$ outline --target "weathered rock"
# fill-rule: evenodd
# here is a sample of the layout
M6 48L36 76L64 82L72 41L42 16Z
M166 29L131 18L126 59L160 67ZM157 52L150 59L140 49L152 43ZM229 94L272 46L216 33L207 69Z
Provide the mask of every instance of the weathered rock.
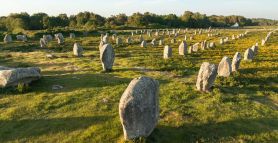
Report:
M80 45L79 43L75 43L73 49L73 54L78 57L81 57L83 53L83 49Z
M6 34L4 38L4 43L8 43L12 42L12 38L11 35L7 34Z
M117 37L116 40L116 45L118 45L118 46L122 44L122 39L119 37Z
M224 44L224 38L223 40L221 37L220 42L221 45Z
M187 51L187 45L186 41L182 41L180 45L179 46L179 55L186 55Z
M232 70L231 61L229 57L225 56L225 58L224 56L218 66L218 76L227 77L229 77L232 72Z
M215 46L214 42L211 42L209 45L210 48L214 48Z
M25 42L27 41L27 36L25 35L18 35L16 36L17 40Z
M207 92L211 91L211 89L213 85L217 75L217 69L216 65L208 63L209 62L204 62L201 66L199 72L196 85L197 89L198 90L200 91Z
M131 44L132 42L131 36L130 38L129 36L126 40L126 41L127 44Z
M159 82L151 78L147 77L140 77L132 80L120 99L119 110L120 120L123 126L124 138L128 140L140 137L146 137L150 135L154 129L158 122L159 118Z
M159 41L159 46L165 45L164 44L164 42L161 38Z
M53 37L50 35L43 35L43 38L47 43L53 40Z
M0 70L0 87L5 87L16 86L19 84L28 84L35 80L36 80L40 79L41 75L40 73L40 69L38 68L32 67L28 67L30 68L1 68L4 70Z
M171 41L172 44L176 43L176 39L174 37Z
M47 46L47 42L44 38L40 38L40 47L42 48L46 48Z
M254 56L254 53L252 49L249 48L245 51L244 56L244 60L253 60Z
M100 59L102 63L103 70L106 71L111 71L114 63L115 55L114 50L111 44L105 44L100 50Z
M172 56L172 48L170 46L166 45L164 48L164 55L163 53L164 57L163 55L164 59L166 59L173 57Z
M157 45L157 43L156 39L153 39L151 42L151 44L153 47Z
M70 38L72 39L76 37L74 33L70 33Z
M147 46L147 44L145 40L144 39L141 43L141 47L144 48L148 47Z
M238 52L237 51L233 58L232 63L232 71L234 72L238 71L240 65L241 59L241 54Z
M55 34L55 38L59 41L58 42L59 45L64 43L64 38L62 34L63 33L57 33L59 34Z
M259 46L255 45L251 47L251 49L255 55L258 53L258 47Z
M193 52L198 52L199 47L199 43L195 43L192 47Z
M102 41L104 44L108 44L109 40L109 36L106 34L107 35L103 36Z

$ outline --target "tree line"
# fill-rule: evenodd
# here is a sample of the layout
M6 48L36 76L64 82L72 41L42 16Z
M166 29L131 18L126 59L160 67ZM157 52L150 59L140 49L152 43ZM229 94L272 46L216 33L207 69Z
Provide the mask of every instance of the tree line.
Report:
M180 17L174 14L163 15L159 15L147 12L145 13L135 13L130 16L123 14L113 15L107 18L97 14L90 12L81 12L76 15L71 15L61 14L57 16L50 16L45 13L38 13L31 15L25 12L23 13L13 13L8 16L0 17L0 30L12 31L29 30L36 30L51 29L59 27L68 27L85 29L90 30L101 28L108 29L113 28L117 29L132 28L181 28L183 27L196 28L219 27L228 27L236 23L237 23L241 26L268 25L277 25L278 22L274 20L264 19L252 19L246 18L242 16L233 15L229 16L219 16L215 15L209 16L197 12L195 13L189 11L185 11Z

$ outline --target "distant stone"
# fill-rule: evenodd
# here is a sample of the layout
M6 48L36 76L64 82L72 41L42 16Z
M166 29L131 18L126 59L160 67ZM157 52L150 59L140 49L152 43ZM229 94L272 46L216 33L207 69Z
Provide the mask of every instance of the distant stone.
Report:
M255 55L258 53L258 47L259 46L255 45L251 47L251 49Z
M224 56L218 66L218 76L227 77L229 77L232 72L232 70L231 61L229 57L225 56L225 58Z
M199 43L195 43L192 47L193 52L198 52L199 47Z
M245 51L244 56L244 60L253 60L254 56L254 53L252 49L250 48L249 48Z
M47 42L44 38L40 38L40 47L42 48L46 48L47 46Z
M126 41L127 44L131 44L132 42L131 36L130 38L129 36L126 40Z
M237 51L233 58L232 63L232 71L234 72L238 71L240 65L241 59L241 54L238 52Z
M52 90L60 90L64 88L63 86L59 85L53 85L52 88Z
M152 132L156 126L158 122L159 118L159 82L151 78L147 77L140 77L132 80L120 99L119 108L120 121L121 121L123 129L125 140L129 140L141 137L148 137Z
M8 43L12 42L12 38L11 35L7 34L6 34L4 38L4 43Z
M116 45L118 45L118 46L122 44L122 39L119 37L117 37L116 40Z
M159 41L159 46L165 45L164 44L164 42L161 38Z
M176 39L174 37L171 41L172 44L176 43Z
M114 49L113 48L111 44L105 44L100 50L100 59L102 63L103 70L106 71L111 71L114 63L115 57Z
M186 41L182 41L180 45L179 46L179 55L186 55L187 51L187 45Z
M163 53L164 57L163 55L164 59L166 59L173 57L172 56L172 48L170 46L166 45L164 48L164 55Z
M144 48L148 47L147 46L146 40L145 42L144 39L141 43L141 47Z
M48 54L47 53L46 58L52 59L56 58L56 56L52 54Z
M41 78L40 69L35 67L31 67L27 68L2 68L2 70L0 70L0 87L5 88L5 87L16 86L19 84L28 84L32 82L33 81L37 80Z
M16 36L17 40L25 42L27 42L27 36L25 35L18 35Z
M221 45L224 44L224 38L223 40L221 37L220 42Z
M214 42L211 42L209 45L210 48L214 48L215 46Z
M70 33L70 38L72 39L76 37L74 33Z
M157 42L155 38L151 41L151 44L153 47L157 45Z
M78 57L84 56L82 55L83 53L83 49L80 45L79 43L75 43L73 49L73 55L77 56Z
M59 34L55 34L55 38L58 40L58 44L60 45L64 43L64 38L62 34L63 33L57 33Z
M196 85L197 89L197 90L205 92L210 92L211 90L217 75L217 69L216 65L208 63L209 62L204 62L201 66L199 72Z
M108 44L109 40L109 36L106 34L107 35L103 36L102 41L104 44Z

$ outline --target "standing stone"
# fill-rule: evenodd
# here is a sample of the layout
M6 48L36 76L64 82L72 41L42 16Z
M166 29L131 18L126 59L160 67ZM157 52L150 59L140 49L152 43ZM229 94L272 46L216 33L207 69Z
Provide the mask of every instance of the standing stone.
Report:
M218 76L227 77L229 77L232 71L231 61L230 58L229 59L226 55L225 58L224 56L219 64L218 69Z
M44 38L40 38L40 47L42 48L46 48L47 46L47 42Z
M192 47L193 52L198 52L199 47L199 43L195 43Z
M156 39L154 38L151 42L151 43L153 47L156 46Z
M164 48L164 55L163 53L164 57L163 55L164 59L166 59L173 57L172 56L172 48L170 46L166 45Z
M185 35L184 37L184 41L186 41L187 40L187 36Z
M81 57L83 53L83 49L80 45L79 43L75 43L73 49L73 54L78 57Z
M142 35L140 35L139 38L139 39L140 44L143 40L144 42L144 39Z
M58 42L59 45L64 43L64 38L62 34L63 33L57 33L59 34L55 34L55 38L59 41Z
M245 51L244 56L244 60L253 60L254 55L253 51L249 48Z
M151 78L147 77L140 77L132 80L120 99L119 107L119 111L120 119L123 129L125 140L129 140L141 137L146 137L150 135L154 129L158 122L159 116L159 82Z
M122 44L122 39L119 37L117 37L116 40L116 45L118 45L118 46Z
M70 38L72 39L76 37L74 33L70 33Z
M186 55L187 51L187 45L186 41L182 41L180 45L179 46L179 55Z
M104 44L108 44L109 40L109 36L106 34L107 35L103 36L102 40Z
M159 46L165 45L164 44L164 43L162 39L160 39L159 42Z
M18 35L16 36L17 40L25 42L27 42L27 36L25 35Z
M189 54L193 53L193 49L192 46L189 46L188 51Z
M11 35L7 34L6 34L3 41L5 42L3 43L8 43L12 42L12 38Z
M232 63L232 72L234 72L238 71L240 65L241 59L241 54L238 52L237 51L233 58Z
M258 46L257 45L253 45L251 48L251 49L255 55L258 53Z
M176 43L176 39L174 37L171 41L172 44Z
M204 62L201 66L199 72L196 85L197 89L198 90L200 91L207 92L211 91L211 89L213 85L217 75L217 69L216 65L208 63L209 62Z
M144 48L148 47L147 46L146 40L145 42L144 39L141 43L141 47Z
M105 44L100 50L100 59L102 63L103 70L106 71L111 71L114 63L115 55L114 50L111 44Z
M224 41L221 37L220 42L221 45L224 44Z
M132 40L131 41L131 37L128 37L126 40L127 45L128 44L131 44Z
M215 46L214 42L211 42L209 45L210 48L214 48Z

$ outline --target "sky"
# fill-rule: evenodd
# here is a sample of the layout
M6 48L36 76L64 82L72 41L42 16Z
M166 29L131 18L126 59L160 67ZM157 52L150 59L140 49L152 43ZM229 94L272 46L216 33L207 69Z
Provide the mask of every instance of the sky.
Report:
M27 12L30 14L41 12L56 16L61 13L65 13L69 15L76 14L83 11L88 11L96 13L106 17L123 13L130 15L135 12L150 12L158 14L169 14L173 13L178 15L182 15L184 11L188 10L194 12L199 12L203 14L212 15L241 15L250 18L265 18L274 19L278 20L278 0L6 0L3 2L1 2L0 9L0 16L6 16L12 13Z

